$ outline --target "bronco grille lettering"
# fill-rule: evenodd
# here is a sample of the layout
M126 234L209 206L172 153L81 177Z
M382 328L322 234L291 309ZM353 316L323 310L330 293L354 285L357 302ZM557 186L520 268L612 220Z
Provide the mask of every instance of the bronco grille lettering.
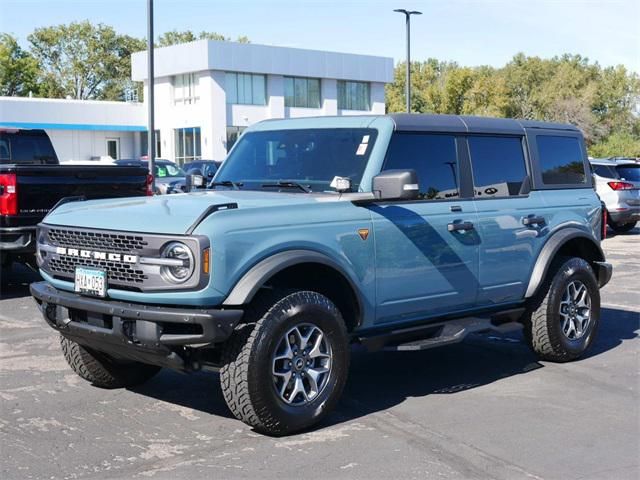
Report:
M106 260L134 264L138 262L138 256L116 253L80 249L74 248L56 247L56 254L59 255L91 259L100 260Z

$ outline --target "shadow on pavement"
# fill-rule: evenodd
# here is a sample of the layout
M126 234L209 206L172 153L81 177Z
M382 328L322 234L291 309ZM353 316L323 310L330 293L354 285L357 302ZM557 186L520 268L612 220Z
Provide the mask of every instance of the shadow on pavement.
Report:
M144 384L130 389L133 392L163 401L189 408L205 413L223 417L233 418L231 413L226 406L219 383L219 374L212 372L200 372L192 374L185 374L171 370L163 369L160 373Z
M320 427L334 425L393 407L412 397L421 397L434 394L454 394L544 367L524 343L522 334L503 335L472 335L464 343L418 352L379 352L371 354L354 349L349 378L341 401L336 411L329 416ZM165 370L146 384L131 391L160 400L169 402L210 414L231 417L225 403L218 383L217 374L204 372L188 375ZM623 341L637 338L640 332L640 313L608 308L603 308L599 334L595 343L585 359L604 353L620 345Z
M30 296L29 285L34 282L42 280L40 275L36 272L25 266L20 264L14 264L10 270L0 269L0 300L25 297Z

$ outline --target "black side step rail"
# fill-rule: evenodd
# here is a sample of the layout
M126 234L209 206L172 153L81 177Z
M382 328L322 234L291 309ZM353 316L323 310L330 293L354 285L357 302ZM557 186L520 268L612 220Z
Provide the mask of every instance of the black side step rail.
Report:
M188 229L186 232L187 235L191 235L201 222L205 219L210 215L220 210L237 209L238 207L237 203L226 203L224 204L218 204L209 206L195 221Z
M385 350L390 351L417 351L461 342L465 337L471 333L492 331L502 333L522 330L522 324L513 320L497 324L488 317L468 317L439 323L435 323L413 328L396 330L383 334L370 337L363 337L358 339L363 346L369 351Z

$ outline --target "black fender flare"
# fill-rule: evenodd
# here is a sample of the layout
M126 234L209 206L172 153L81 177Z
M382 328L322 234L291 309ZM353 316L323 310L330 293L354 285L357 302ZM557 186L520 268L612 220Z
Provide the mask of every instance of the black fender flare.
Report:
M568 227L559 230L552 234L542 248L532 271L527 289L525 294L525 298L530 298L535 294L542 283L557 252L568 242L576 238L583 238L593 244L600 256L595 260L602 263L605 257L599 242L592 235L585 231L574 227ZM596 269L595 274L599 277L599 273Z
M359 312L363 315L363 308L360 290L345 269L334 260L324 254L310 250L297 249L280 252L266 258L259 262L246 272L235 285L223 303L224 306L238 306L248 304L259 290L272 276L285 269L292 266L305 263L312 263L321 264L332 268L344 277L355 294Z

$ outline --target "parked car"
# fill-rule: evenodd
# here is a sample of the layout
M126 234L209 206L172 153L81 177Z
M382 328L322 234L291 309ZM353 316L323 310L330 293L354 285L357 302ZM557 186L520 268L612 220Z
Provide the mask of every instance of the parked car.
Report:
M399 114L387 116L330 117L263 121L248 128L226 159L208 191L168 197L152 197L138 202L106 200L60 205L39 228L40 268L45 281L30 285L47 323L62 335L62 351L73 371L98 387L132 386L146 381L164 367L190 372L205 368L219 369L223 396L234 415L258 431L280 436L313 426L336 406L348 376L351 343L373 350L415 351L461 341L469 332L524 329L524 338L540 359L562 363L581 357L593 343L600 319L600 290L613 274L601 248L601 203L593 189L582 133L570 125L473 117ZM421 368L407 357L407 368Z
M98 198L143 196L151 193L149 188L150 182L146 169L135 167L124 168L111 165L60 165L56 153L46 132L39 129L0 129L0 265L6 270L15 260L35 266L34 256L36 248L36 226L56 204L69 197Z
M640 164L627 160L606 160L594 159L590 161L595 180L596 191L601 200L605 203L608 221L608 225L616 232L627 232L633 229L640 218Z
M185 163L183 166L183 170L188 174L197 174L203 176L207 183L212 180L216 173L218 169L218 162L211 160L196 160L196 161Z
M155 170L154 174L155 180L155 194L165 194L182 193L186 192L186 173L180 166L168 160L162 159L155 159ZM118 165L136 165L148 168L148 164L147 160L128 159L121 159L114 162Z

